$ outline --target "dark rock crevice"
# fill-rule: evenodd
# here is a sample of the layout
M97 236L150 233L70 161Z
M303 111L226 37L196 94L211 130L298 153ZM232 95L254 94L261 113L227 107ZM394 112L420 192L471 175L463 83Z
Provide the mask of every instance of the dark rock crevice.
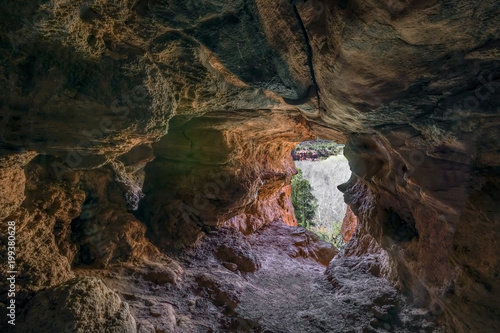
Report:
M288 104L295 105L305 104L308 100L314 96L316 96L319 106L320 102L319 87L316 78L314 69L313 54L313 50L310 44L309 36L296 4L292 2L293 10L294 14L297 20L304 39L305 51L307 55L307 65L309 69L312 82L312 85L308 87L308 89L304 96L296 100L284 99Z
M274 255L292 266L304 259L305 266L296 266L301 282L313 277L312 294L325 302L343 290L366 300L367 307L343 293L350 303L346 317L328 307L342 322L332 322L306 292L298 302L316 311L308 317L291 316L299 325L347 332L357 319L364 321L359 330L397 329L416 330L415 323L433 318L452 332L496 332L500 326L498 309L500 260L499 135L498 52L500 5L497 1L389 1L365 0L333 1L140 1L133 3L99 0L83 6L71 1L56 0L22 5L15 1L0 2L0 85L0 168L0 218L3 226L16 221L19 310L35 295L32 306L41 306L43 294L64 301L64 293L88 287L90 294L107 289L81 277L95 275L117 285L128 302L135 305L136 327L127 319L122 323L144 331L217 331L247 326L274 327L273 319L240 306L257 302L252 283L262 283L289 302L295 283L281 290L278 277L289 280L277 262L266 262L266 256ZM290 181L295 169L289 152L300 142L318 137L347 143L345 153L354 176L340 187L358 222L345 233L351 240L329 267L328 276L306 273L306 268L323 270L331 251L322 247L300 247L314 238L271 225L278 221L294 226ZM380 281L387 303L381 305L348 281L350 276L371 281L375 291ZM417 306L428 310L399 309L398 293L382 279L388 279ZM6 272L0 272L0 310L8 304ZM0 233L1 258L5 259L9 236L3 228ZM265 246L280 231L284 240L272 249ZM112 293L98 301L122 308ZM128 318L128 312L109 313L107 324L115 328L115 314ZM87 313L65 308L65 315L86 318ZM160 300L148 291L161 289L169 299ZM39 319L29 305L23 318ZM239 295L235 280L245 286L247 294ZM428 322L427 331L440 331Z

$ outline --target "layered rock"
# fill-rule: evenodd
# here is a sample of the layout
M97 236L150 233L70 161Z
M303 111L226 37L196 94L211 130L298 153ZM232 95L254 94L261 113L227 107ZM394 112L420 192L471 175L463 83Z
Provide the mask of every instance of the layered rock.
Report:
M296 142L319 137L347 143L345 151L354 176L340 188L358 220L355 234L339 257L349 263L349 256L368 260L375 273L388 277L419 306L426 306L457 332L496 331L500 325L498 308L499 272L499 173L498 50L500 5L492 0L476 3L468 1L318 1L154 1L116 2L105 0L84 4L63 0L46 3L6 1L1 3L0 69L2 119L0 125L2 250L6 248L5 222L15 220L19 229L18 285L24 300L44 288L54 287L74 277L75 267L106 269L120 262L132 263L161 258L158 249L181 249L226 223L248 234L277 219L294 224L288 197L290 178L295 171L289 154ZM172 318L168 309L157 312Z
M354 175L350 182L343 187L346 200L358 217L359 226L389 253L390 263L389 276L413 296L416 303L427 304L437 314L445 314L458 331L494 331L499 325L492 295L496 283L494 278L500 263L494 255L485 260L486 266L481 265L475 258L463 254L463 248L495 252L499 249L492 239L480 241L473 236L476 227L488 224L493 231L498 223L498 211L493 204L497 199L491 190L498 187L496 147L499 139L496 133L498 95L495 91L498 77L496 46L487 35L498 36L498 30L487 17L500 8L492 1L477 9L468 3L423 2L397 5L388 3L350 1L325 8L319 15L311 9L302 11L314 56L314 63L321 101L327 110L339 110L334 113L319 114L324 121L341 125L342 121L328 118L357 119L362 125L344 123L351 133L345 151ZM325 26L331 33L325 35ZM424 29L419 22L426 22Z
M147 165L144 187L145 198L141 203L139 214L149 227L149 234L158 246L165 248L178 248L197 240L207 228L214 228L225 223L232 225L248 233L276 219L281 219L290 224L296 224L290 201L290 182L292 174L296 172L289 152L302 137L311 137L312 131L298 112L271 112L264 110L255 110L250 116L244 112L220 112L208 114L191 120L181 117L172 120L169 132L163 139L153 145L155 160Z

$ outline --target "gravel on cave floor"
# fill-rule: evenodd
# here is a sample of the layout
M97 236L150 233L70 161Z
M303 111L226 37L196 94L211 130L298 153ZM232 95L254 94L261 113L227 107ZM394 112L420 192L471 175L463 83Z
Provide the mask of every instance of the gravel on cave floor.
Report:
M170 257L165 263L165 267L172 265L172 259L183 268L176 283L155 283L143 277L152 275L138 274L124 268L103 276L107 284L121 294L129 304L136 321L148 332L154 327L157 332L266 332L282 333L327 332L347 333L352 332L436 332L443 332L433 321L429 311L412 307L385 279L376 277L368 273L362 258L333 259L337 262L333 271L335 283L331 283L326 273L326 267L313 260L290 257L279 245L280 240L268 232L260 232L247 237L240 236L239 240L230 234L215 232L208 236L195 247ZM261 266L256 272L248 273L230 270L213 255L221 244L238 245L238 241L250 244L252 254ZM168 309L168 316L156 313L159 307ZM165 324L172 316L175 311L175 323Z
M360 258L345 259L335 270L336 279L340 283L334 287L325 274L325 267L312 260L292 258L273 246L271 235L255 235L249 240L262 263L261 269L247 278L247 282L240 298L240 304L235 310L241 317L251 319L258 322L262 328L270 332L341 332L441 332L430 319L431 315L424 309L412 308L396 290L385 279L375 277L365 271Z

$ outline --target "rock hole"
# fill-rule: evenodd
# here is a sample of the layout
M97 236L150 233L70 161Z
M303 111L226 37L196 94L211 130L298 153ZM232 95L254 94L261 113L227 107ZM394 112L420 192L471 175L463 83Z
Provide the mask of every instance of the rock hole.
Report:
M347 206L344 202L343 193L336 188L348 180L351 172L347 161L343 154L344 144L338 144L332 141L318 139L313 141L306 141L301 143L291 152L298 172L292 179L292 189L291 200L298 225L316 233L323 240L333 244L337 248L341 248L345 243L341 233L342 222L346 214Z

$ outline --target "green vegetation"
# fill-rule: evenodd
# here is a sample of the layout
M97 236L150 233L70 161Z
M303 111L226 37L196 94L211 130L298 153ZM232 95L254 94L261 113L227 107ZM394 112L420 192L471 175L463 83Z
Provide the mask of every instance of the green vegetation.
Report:
M297 175L292 178L292 201L299 226L303 226L314 232L324 240L333 243L337 248L341 248L345 244L342 238L340 230L347 207L343 200L343 194L336 187L349 179L351 172L347 161L343 155L329 157L325 160L317 161L296 161L295 164L299 171ZM306 219L302 219L298 202L305 202L309 196L315 197L314 202L318 204L313 217L308 219L308 223L303 223ZM308 193L304 188L310 189ZM296 190L300 185L301 190Z
M332 228L327 228L318 224L317 217L318 204L316 198L312 192L312 187L307 179L303 178L302 170L297 168L298 172L297 175L293 176L291 183L292 187L291 199L297 221L298 226L307 228L309 230L314 232L323 240L334 244L338 248L342 247L345 244L342 238L340 230L342 222L332 223Z
M304 179L302 175L302 171L298 168L298 172L292 179L291 184L292 186L291 199L298 225L309 229L310 228L315 225L314 217L315 217L318 206L316 197L312 193L312 188L308 180Z
M344 241L341 234L341 228L342 222L332 222L333 229L329 229L324 227L315 226L308 229L314 232L323 240L327 242L331 243L338 249L345 245Z
M322 160L326 159L330 156L335 156L341 154L343 154L344 146L343 144L338 144L332 141L326 140L318 139L314 141L306 141L299 143L296 147L292 152L292 157L296 160L308 159L315 160Z

